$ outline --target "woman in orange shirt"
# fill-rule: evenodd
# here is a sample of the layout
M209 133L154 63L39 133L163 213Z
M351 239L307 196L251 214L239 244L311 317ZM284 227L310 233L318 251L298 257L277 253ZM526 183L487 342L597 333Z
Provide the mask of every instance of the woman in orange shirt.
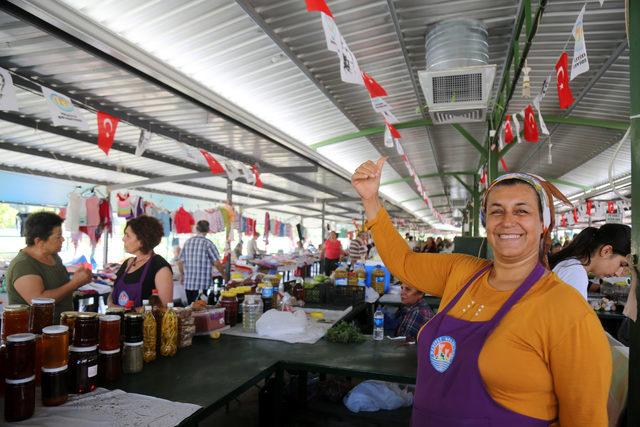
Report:
M393 226L378 197L381 172L385 159L381 158L377 163L366 162L357 169L352 178L352 183L362 199L371 232L381 257L391 272L402 281L442 299L439 313L420 331L418 338L418 368L412 423L413 427L424 426L470 427L479 426L607 426L607 402L611 373L611 356L606 336L593 310L577 292L549 271L546 260L554 217L553 196L569 204L563 195L549 183L538 177L526 174L509 174L496 179L485 193L482 207L483 221L494 256L493 262L459 254L421 254L412 252Z

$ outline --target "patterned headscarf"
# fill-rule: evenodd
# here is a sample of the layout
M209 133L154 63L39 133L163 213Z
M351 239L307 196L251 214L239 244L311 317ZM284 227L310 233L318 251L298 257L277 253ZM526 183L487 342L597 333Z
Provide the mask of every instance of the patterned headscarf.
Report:
M530 185L536 192L540 201L542 211L543 227L543 233L540 245L540 261L548 268L547 255L551 245L551 233L554 227L555 210L553 202L554 198L572 207L572 203L552 184L544 179L534 174L520 173L509 173L499 177L491 183L484 195L482 203L482 214L486 215L486 206L488 195L495 186L499 183L506 180L518 180Z

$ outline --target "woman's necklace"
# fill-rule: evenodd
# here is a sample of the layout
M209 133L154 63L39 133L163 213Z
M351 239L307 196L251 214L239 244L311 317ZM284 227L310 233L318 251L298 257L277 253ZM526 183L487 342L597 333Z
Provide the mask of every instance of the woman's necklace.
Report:
M148 261L151 256L152 255L149 255L144 258L141 259L137 257L134 257L134 259L132 263L131 268L135 268L138 266L142 265L147 261Z

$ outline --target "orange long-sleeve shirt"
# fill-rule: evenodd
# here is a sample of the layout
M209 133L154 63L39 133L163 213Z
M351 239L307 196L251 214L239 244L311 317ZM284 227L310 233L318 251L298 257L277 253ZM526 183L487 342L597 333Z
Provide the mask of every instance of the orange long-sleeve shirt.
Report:
M485 343L479 358L479 370L491 397L498 403L518 413L539 419L558 420L560 426L607 426L607 402L612 370L609 345L599 320L589 305L576 290L563 282L552 272L539 280L507 314ZM367 223L384 264L395 277L429 294L442 297L441 310L447 305L473 274L486 265L488 261L461 254L432 254L414 253L394 228L387 212L382 208L376 217ZM513 291L497 291L488 282L487 272L472 285L448 314L454 317L471 321L485 321L491 319Z

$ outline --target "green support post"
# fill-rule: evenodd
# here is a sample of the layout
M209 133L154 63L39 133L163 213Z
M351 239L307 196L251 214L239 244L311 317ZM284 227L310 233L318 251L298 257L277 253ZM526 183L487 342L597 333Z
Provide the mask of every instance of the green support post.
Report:
M630 119L631 133L632 206L632 253L640 256L640 117L640 58L640 26L636 23L640 22L640 1L628 1L628 29L630 73L630 116L635 118ZM627 407L627 427L634 427L640 425L640 326L637 320L636 322L631 322L631 337L629 363L629 377ZM640 297L639 291L636 298Z
M480 237L480 223L479 219L480 215L480 179L477 173L474 177L473 200L473 224L472 232L474 237Z

